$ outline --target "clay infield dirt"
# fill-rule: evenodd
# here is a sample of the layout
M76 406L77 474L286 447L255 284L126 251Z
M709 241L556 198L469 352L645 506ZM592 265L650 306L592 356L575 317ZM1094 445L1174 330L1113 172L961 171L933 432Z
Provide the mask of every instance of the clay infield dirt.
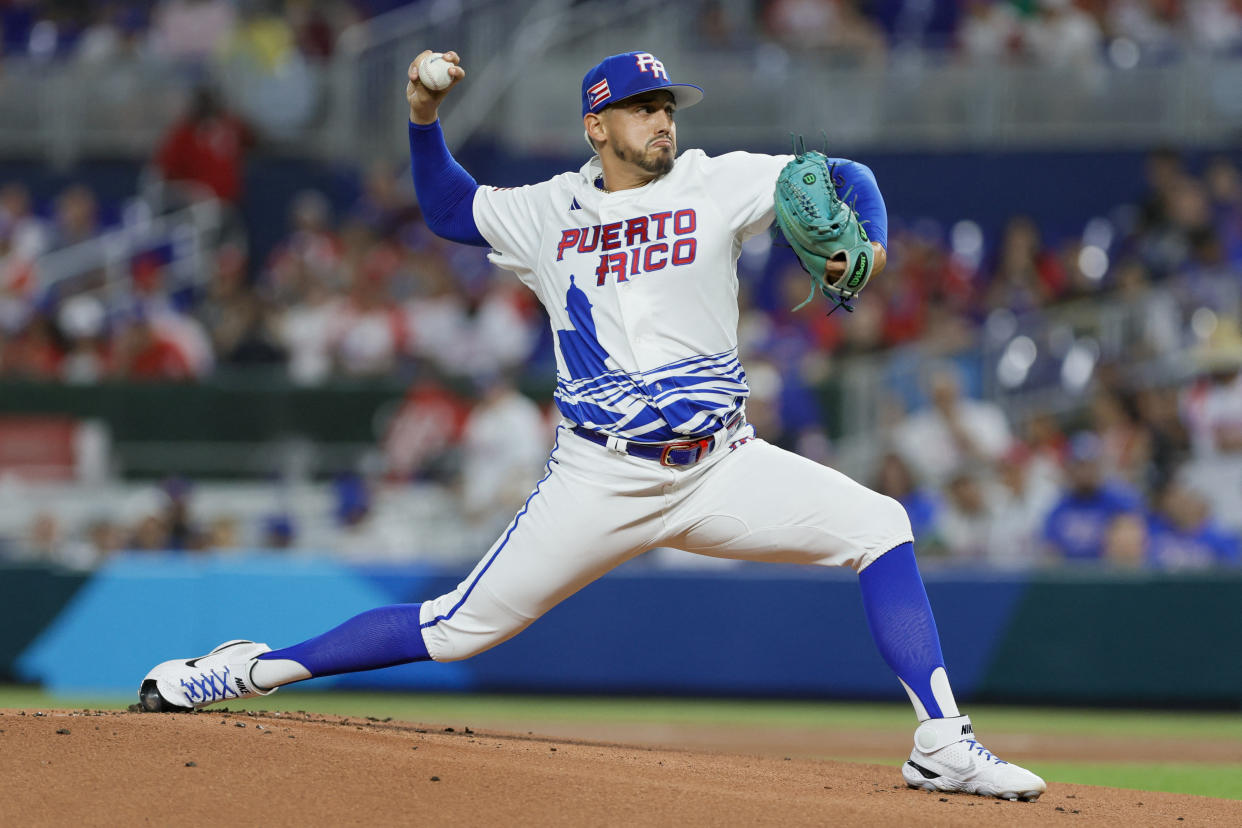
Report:
M624 734L646 745L611 743L598 731L583 739L545 731L507 733L464 727L286 713L206 711L182 715L123 712L4 710L0 712L0 825L367 825L470 826L550 825L685 826L710 825L1123 826L1242 825L1242 801L1054 783L1037 803L1013 803L971 796L932 794L904 787L896 766L846 763L779 755L789 733L733 732L713 741L709 729ZM1045 752L1037 738L1027 745L995 743L996 750L1017 760ZM1100 756L1115 747L1135 759L1135 749L1091 741L1091 747L1073 750L1072 755ZM840 754L858 748L856 732L837 751L820 740L817 749ZM870 755L888 749L868 742ZM1056 753L1065 756L1065 737L1060 738Z

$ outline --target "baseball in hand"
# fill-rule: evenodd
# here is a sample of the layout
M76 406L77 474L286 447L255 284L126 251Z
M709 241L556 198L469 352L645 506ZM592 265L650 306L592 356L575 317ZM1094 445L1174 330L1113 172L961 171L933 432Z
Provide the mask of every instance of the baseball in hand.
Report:
M444 59L443 53L433 53L425 58L418 66L418 73L419 81L430 90L437 91L445 89L451 84L452 80L449 74L449 68L453 65Z

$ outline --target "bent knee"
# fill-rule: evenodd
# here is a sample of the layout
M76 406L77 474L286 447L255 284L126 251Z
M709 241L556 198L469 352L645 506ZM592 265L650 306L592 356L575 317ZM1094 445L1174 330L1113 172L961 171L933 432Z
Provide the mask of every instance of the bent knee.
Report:
M898 501L890 496L877 494L878 504L875 508L878 513L878 519L884 527L895 534L910 535L912 540L912 528L908 513L903 505Z
M854 562L855 569L860 572L877 559L895 547L913 540L911 522L905 508L894 498L874 492L860 518L866 524L858 529L863 539L859 546L862 553Z

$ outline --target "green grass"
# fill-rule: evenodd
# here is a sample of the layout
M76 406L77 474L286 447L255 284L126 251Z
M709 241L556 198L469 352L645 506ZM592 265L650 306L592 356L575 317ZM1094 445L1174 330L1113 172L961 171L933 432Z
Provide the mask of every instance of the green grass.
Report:
M621 723L728 724L799 728L874 729L911 728L916 723L909 706L903 703L871 703L706 699L531 696L505 696L482 694L420 694L329 692L287 688L276 695L230 704L231 709L305 710L328 714L387 717L426 722L465 718L514 719L568 722L605 720ZM1040 732L1147 738L1173 737L1239 742L1242 750L1242 715L1235 713L1166 712L1017 707L972 705L969 712L976 725L989 731L1024 733L1037 727ZM133 698L56 697L35 688L0 687L0 707L124 708Z
M302 710L333 715L386 717L419 722L499 727L512 722L731 725L808 729L910 729L916 723L906 704L700 699L526 696L328 692L288 688L273 696L229 705L230 709ZM1031 732L1147 738L1172 737L1237 743L1242 755L1242 717L1235 713L1162 712L1010 707L973 705L969 711L976 724L988 732L1021 733ZM1033 762L1030 767L1050 781L1242 799L1242 763L1132 762L1074 762ZM132 701L128 698L56 697L34 688L0 687L0 708L123 708Z
M1229 799L1242 799L1242 763L1209 763L1173 762L1150 763L1108 762L1031 762L1028 767L1049 781L1132 789L1139 791L1155 791L1190 794Z

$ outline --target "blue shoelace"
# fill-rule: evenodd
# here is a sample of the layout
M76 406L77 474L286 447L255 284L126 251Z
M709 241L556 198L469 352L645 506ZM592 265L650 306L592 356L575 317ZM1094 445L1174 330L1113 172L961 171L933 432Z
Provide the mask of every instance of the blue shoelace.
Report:
M228 667L224 667L222 673L218 673L214 669L200 674L196 677L191 677L180 682L181 687L185 690L187 697L192 703L199 703L211 701L217 701L229 698L241 698L240 694L231 686L229 680L231 673Z
M977 751L986 760L1001 764L1006 764L1008 763L996 757L992 754L980 743L974 740L967 740L967 743L972 746L969 750Z

